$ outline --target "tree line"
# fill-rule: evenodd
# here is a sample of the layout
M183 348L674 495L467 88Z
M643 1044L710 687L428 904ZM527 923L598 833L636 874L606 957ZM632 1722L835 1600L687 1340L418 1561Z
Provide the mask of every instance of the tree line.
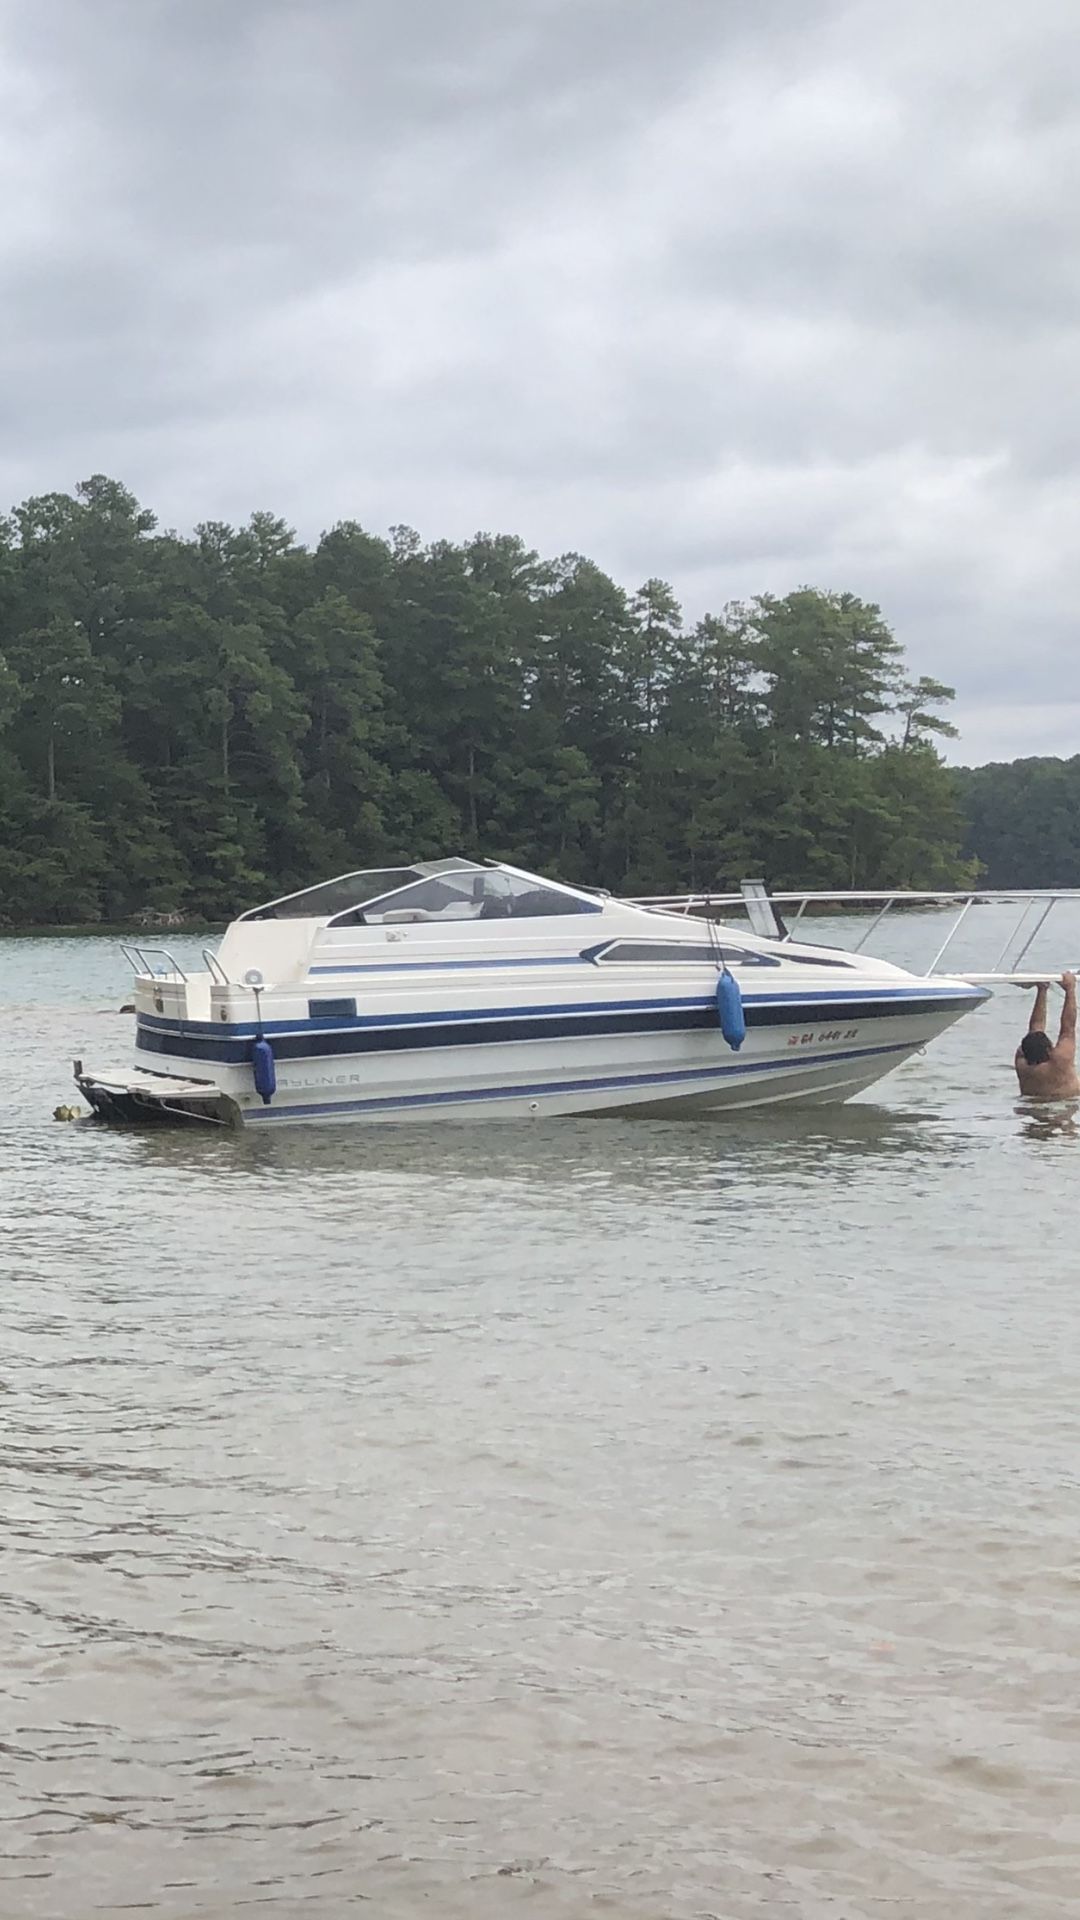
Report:
M206 521L190 537L164 530L119 482L98 475L67 493L30 498L0 522L0 912L12 925L121 921L149 911L221 918L265 896L354 868L457 852L498 858L627 893L733 886L747 873L764 873L776 886L960 886L974 875L957 781L936 751L952 689L907 671L902 648L876 607L848 593L803 588L781 597L764 594L688 623L670 586L653 578L631 594L579 553L544 561L512 535L427 543L405 526L383 539L345 521L305 547L282 520L260 511L242 528Z
M978 858L980 876L988 885L1006 888L1080 887L1080 755L1069 758L1036 757L955 770L957 788L966 823L967 844Z

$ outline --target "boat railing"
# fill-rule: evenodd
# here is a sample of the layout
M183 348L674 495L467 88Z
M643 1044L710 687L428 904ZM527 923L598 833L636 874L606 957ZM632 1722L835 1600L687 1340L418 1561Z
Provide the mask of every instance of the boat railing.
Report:
M207 969L215 983L222 986L229 987L233 984L228 974L213 950L204 947L201 951L203 959Z
M177 977L186 982L188 976L170 951L162 947L144 947L129 943L120 942L120 949L134 973L156 978ZM164 970L151 964L152 957L160 957L168 963Z
M128 942L120 942L120 949L135 974L160 979L175 976L186 983L189 976L169 949L162 947L146 947ZM214 983L227 987L233 984L228 974L213 950L204 947L201 951L203 961ZM155 966L152 962L156 957L168 963L164 968Z
M804 916L822 912L868 918L850 950L863 951L888 913L912 908L953 909L953 919L924 971L927 976L941 970L944 957L973 909L982 906L1015 905L1019 910L992 970L978 973L962 972L965 979L989 982L1014 980L1020 985L1042 975L1021 973L1021 965L1060 902L1080 903L1080 889L1003 889L980 887L964 891L895 889L880 890L838 889L769 890L761 880L745 880L736 894L705 893L636 897L632 904L660 911L723 921L732 911L745 914L753 932L768 938L790 942ZM780 910L795 909L789 921Z

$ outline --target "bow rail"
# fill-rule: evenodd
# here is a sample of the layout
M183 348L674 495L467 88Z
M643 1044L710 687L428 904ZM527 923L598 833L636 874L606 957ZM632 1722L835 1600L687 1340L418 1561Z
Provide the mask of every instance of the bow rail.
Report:
M1022 964L1059 902L1080 903L1080 888L1050 889L1002 889L982 887L964 890L769 889L762 879L744 879L737 894L704 892L675 895L637 897L632 904L664 912L722 921L732 910L746 916L753 932L767 938L790 942L804 916L831 912L869 918L850 950L861 951L890 912L914 908L954 909L953 919L924 973L928 977L941 969L941 963L973 908L1016 904L1020 909L992 969L985 971L961 971L955 976L977 984L1012 983L1025 987L1047 979L1046 969L1022 971ZM795 908L789 926L778 909Z

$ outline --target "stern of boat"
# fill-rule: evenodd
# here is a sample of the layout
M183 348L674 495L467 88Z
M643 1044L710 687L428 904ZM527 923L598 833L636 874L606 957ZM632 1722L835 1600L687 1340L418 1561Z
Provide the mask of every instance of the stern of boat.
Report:
M73 1062L75 1082L96 1119L109 1125L142 1127L154 1125L236 1127L243 1123L238 1103L213 1082L151 1074L105 1073L86 1071L81 1060Z

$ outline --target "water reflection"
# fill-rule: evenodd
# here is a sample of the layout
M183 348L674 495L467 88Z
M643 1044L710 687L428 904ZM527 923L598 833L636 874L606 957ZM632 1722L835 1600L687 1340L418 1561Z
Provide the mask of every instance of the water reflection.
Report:
M1049 1102L1020 1101L1014 1110L1021 1122L1020 1134L1023 1139L1035 1143L1043 1143L1062 1138L1077 1138L1080 1134L1078 1119L1080 1112L1080 1102L1072 1100Z
M296 1184L351 1181L357 1189L386 1176L451 1188L507 1180L549 1187L598 1178L617 1184L696 1188L734 1169L766 1179L779 1169L789 1173L819 1164L916 1158L962 1147L971 1137L971 1126L935 1108L905 1109L856 1104L803 1111L772 1109L708 1120L567 1119L513 1122L291 1127L278 1133L159 1130L119 1132L87 1124L94 1154L119 1157L149 1182L178 1173L212 1178L216 1188L268 1179Z

